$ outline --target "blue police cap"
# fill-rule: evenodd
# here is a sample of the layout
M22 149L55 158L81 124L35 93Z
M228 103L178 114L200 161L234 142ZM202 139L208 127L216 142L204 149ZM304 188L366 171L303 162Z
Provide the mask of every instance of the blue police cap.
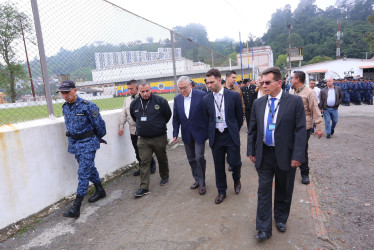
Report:
M72 81L63 81L60 85L58 89L58 93L60 91L69 91L74 88L75 88L75 83Z

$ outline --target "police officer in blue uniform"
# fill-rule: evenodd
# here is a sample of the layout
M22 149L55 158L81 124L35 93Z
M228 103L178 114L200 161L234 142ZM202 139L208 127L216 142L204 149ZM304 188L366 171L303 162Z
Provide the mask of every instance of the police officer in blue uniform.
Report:
M78 170L78 185L76 198L70 209L63 213L63 217L78 218L80 215L80 209L82 201L87 192L88 186L90 181L94 184L96 191L87 201L91 203L103 198L107 195L106 194L101 182L99 175L94 162L96 150L100 148L100 142L107 143L102 138L106 133L105 123L100 114L99 109L94 103L84 100L77 96L77 90L73 81L63 81L60 85L58 91L61 92L63 98L66 102L63 104L62 109L65 119L65 123L67 131L66 134L69 143L68 148L68 152L75 155L75 157L79 165Z
M372 79L368 79L368 91L369 91L368 95L369 101L369 105L373 105L373 98L374 82L373 84Z
M343 101L342 105L346 106L350 106L350 104L349 85L347 81L347 79L342 80L342 79L339 80L343 83L339 84L341 85L341 89L343 94L343 98L342 101Z

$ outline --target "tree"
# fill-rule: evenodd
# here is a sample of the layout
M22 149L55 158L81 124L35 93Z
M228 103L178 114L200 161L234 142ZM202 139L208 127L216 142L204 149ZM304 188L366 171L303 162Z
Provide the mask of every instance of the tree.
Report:
M374 52L374 32L368 32L366 36L366 37L365 41L369 44L370 48L370 51L373 52ZM374 24L374 12L369 16L367 18L368 22L373 26Z
M313 59L308 62L308 64L313 64L326 61L330 61L334 60L330 57L326 56L315 56Z
M279 55L276 61L276 64L275 65L281 68L282 72L285 68L286 70L287 58L287 54L282 54L280 55Z
M25 71L22 65L17 61L15 52L13 47L13 44L16 40L21 38L22 34L20 23L20 20L22 20L23 30L27 33L31 33L31 21L23 12L19 12L15 7L8 3L0 4L0 52L2 60L5 64L1 69L0 73L2 76L0 81L0 85L7 89L7 92L10 96L11 102L15 103L16 99L16 84L18 80L25 78Z

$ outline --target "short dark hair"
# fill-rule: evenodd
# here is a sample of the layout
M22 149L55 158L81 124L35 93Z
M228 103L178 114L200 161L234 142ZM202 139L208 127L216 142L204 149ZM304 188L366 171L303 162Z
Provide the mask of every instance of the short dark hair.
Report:
M128 85L138 85L137 80L133 79L134 80L130 80L127 84Z
M232 69L230 72L229 70L226 74L226 77L228 77L232 75L232 74L236 74L234 75L238 74L234 71Z
M280 68L278 67L271 67L267 69L265 69L262 73L262 75L266 75L270 73L273 73L274 77L274 80L277 81L281 80L281 75Z
M294 71L293 73L295 74L295 78L301 79L300 80L303 84L305 81L306 75L305 77L305 72L301 71Z
M221 74L219 70L214 68L210 69L206 74L206 77L214 76L216 78L221 78Z

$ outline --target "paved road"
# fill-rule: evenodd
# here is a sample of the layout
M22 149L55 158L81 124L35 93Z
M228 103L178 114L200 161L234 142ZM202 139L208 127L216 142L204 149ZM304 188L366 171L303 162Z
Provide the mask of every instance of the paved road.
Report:
M168 149L168 154L170 165L170 180L166 186L159 186L160 178L157 173L151 176L150 194L138 199L133 198L132 194L139 187L139 177L133 177L130 172L124 174L105 185L108 197L93 204L87 203L87 197L83 203L81 218L75 220L62 217L62 213L68 206L58 209L27 230L20 236L11 238L0 244L0 249L261 249L333 248L329 241L324 219L313 183L307 186L302 184L299 171L297 171L293 202L287 232L283 233L278 232L273 222L273 237L268 241L259 243L252 237L256 233L255 226L255 218L257 202L257 174L252 163L246 157L246 133L243 126L241 133L242 145L241 149L243 165L242 170L242 190L239 195L235 195L231 175L228 171L228 187L227 197L222 204L217 205L213 202L217 194L215 183L212 155L207 144L206 148L207 168L207 195L200 196L197 191L189 188L193 181L182 144L177 144Z

